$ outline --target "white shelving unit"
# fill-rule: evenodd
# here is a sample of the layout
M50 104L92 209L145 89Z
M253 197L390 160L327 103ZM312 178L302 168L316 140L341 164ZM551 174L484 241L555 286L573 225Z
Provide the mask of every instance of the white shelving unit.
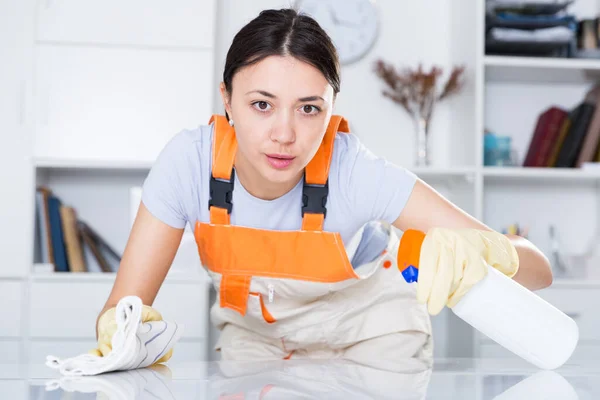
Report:
M2 262L0 269L0 351L4 362L30 361L43 363L46 354L69 356L90 350L95 344L95 320L110 292L117 273L52 273L34 257L35 191L37 186L46 185L66 204L75 208L79 218L86 221L120 253L124 250L134 215L132 189L141 186L157 155L171 137L184 128L193 128L211 115L214 77L216 0L182 0L175 6L157 0L120 2L113 0L96 3L63 0L56 2L26 0L0 6L0 24L12 34L0 40L0 53L13 60L14 69L1 73L0 105L2 137L0 167L9 173L0 175L0 185L10 189L2 204L6 213L0 213L0 231ZM200 271L199 265L172 267L154 303L164 317L184 323L185 329L180 348L173 356L181 360L207 359L208 347L208 277ZM190 315L189 309L199 309L199 315ZM191 250L182 246L178 255Z
M553 286L537 293L573 317L580 324L582 343L575 356L585 358L593 357L600 342L600 319L586 306L600 295L600 177L600 170L483 166L483 134L486 129L511 137L520 165L526 152L539 114L554 104L569 110L583 99L584 94L600 77L600 60L499 56L485 55L485 0L474 0L462 8L452 8L453 28L452 63L467 65L467 86L452 106L453 122L462 128L448 127L447 132L437 132L463 142L466 151L463 159L448 166L434 164L431 168L413 168L412 171L466 211L498 231L513 223L530 226L529 238L552 260L552 245L549 234L549 225L555 227L564 252L573 260L596 247L595 257L589 259L587 265L573 264L575 270L570 277L555 270ZM446 355L508 357L515 357L456 318L453 313L443 313L436 320L444 318ZM600 14L599 5L591 0L578 0L572 7L572 12L584 18ZM463 26L469 26L468 34L464 31ZM445 152L455 152L455 146ZM438 137L442 142L449 139ZM475 154L469 154L471 147Z
M574 256L572 276L563 276L556 270L553 286L537 293L574 318L579 323L581 343L574 357L589 358L598 352L590 351L600 344L600 319L587 305L600 296L600 271L596 271L600 240L600 170L506 167L483 167L483 131L488 129L498 134L510 136L520 164L525 156L539 114L552 105L572 109L582 100L586 90L600 78L600 60L499 56L484 55L485 0L477 0L478 14L476 23L477 41L474 72L476 78L475 105L477 112L475 131L478 138L475 194L478 211L475 215L496 230L513 223L530 226L529 238L552 260L552 247L549 235L549 225L554 225L564 252L575 255L597 247L594 258L588 259L588 266L577 264ZM515 357L475 331L474 338L474 356ZM597 2L579 0L569 10L582 18L600 14Z

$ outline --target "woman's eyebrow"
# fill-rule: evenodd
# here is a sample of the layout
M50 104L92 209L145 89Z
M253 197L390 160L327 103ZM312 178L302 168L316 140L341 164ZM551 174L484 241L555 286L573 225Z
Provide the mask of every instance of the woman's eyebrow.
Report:
M308 102L313 101L320 100L324 102L325 100L320 96L311 96L307 97L299 98L298 100L302 102Z
M258 93L266 97L271 98L276 98L276 96L268 92L261 90L253 90L248 92L247 91L246 95L253 93Z
M266 91L260 90L254 90L247 92L246 95L253 93L258 93L266 97L274 99L278 97ZM318 96L314 95L316 96L311 96L299 98L298 100L302 102L307 102L314 101L318 100L325 101L321 96Z

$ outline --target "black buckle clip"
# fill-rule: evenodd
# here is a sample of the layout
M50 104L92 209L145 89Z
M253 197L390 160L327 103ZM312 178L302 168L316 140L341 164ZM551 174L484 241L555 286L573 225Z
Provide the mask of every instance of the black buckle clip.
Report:
M302 217L305 213L309 213L322 214L325 218L327 210L326 206L328 194L328 181L326 181L325 185L312 185L305 182L303 186L302 203Z
M229 181L214 178L211 174L210 186L209 187L210 194L209 203L209 207L214 206L227 209L228 214L230 214L232 210L232 196L234 185L235 170L233 168L231 172L231 177Z

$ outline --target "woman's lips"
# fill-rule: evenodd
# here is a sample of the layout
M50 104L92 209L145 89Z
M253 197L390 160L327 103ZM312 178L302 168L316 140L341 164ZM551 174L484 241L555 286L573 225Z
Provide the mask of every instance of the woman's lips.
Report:
M295 158L295 157L287 155L273 154L267 154L266 156L269 163L273 168L280 169L284 169L288 167L292 163Z

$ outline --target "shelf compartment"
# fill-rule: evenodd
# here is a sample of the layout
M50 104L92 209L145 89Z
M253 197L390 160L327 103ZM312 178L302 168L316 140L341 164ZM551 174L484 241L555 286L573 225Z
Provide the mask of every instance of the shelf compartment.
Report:
M581 182L598 182L598 176L581 180L563 174L558 180L551 176L533 172L526 174L516 172L515 175L501 176L485 177L483 198L484 202L483 221L494 230L501 231L511 224L518 224L523 228L528 230L528 238L554 264L554 247L551 235L552 226L558 243L558 249L567 264L569 281L555 273L559 285L574 284L578 281L587 280L595 282L600 280L600 274L595 265L600 249L597 245L597 231L600 220L600 207L598 190L595 184L589 185Z
M503 56L484 56L484 61L486 80L491 81L556 82L583 82L592 81L600 77L600 59L535 57Z

